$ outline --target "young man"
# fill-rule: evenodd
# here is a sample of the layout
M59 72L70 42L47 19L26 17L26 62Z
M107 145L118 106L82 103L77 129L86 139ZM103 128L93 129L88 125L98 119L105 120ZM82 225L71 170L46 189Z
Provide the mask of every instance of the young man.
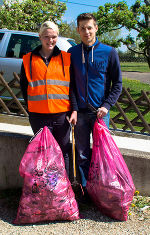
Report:
M77 97L78 113L77 123L75 127L75 132L76 146L78 155L78 160L79 168L81 176L82 184L83 188L85 189L89 168L91 156L90 151L90 136L96 117L101 118L105 121L108 128L109 126L109 110L111 106L115 104L121 92L122 88L122 79L119 60L118 56L115 49L98 41L96 34L98 28L95 17L89 13L84 13L79 15L77 19L77 30L80 35L81 40L81 44L80 44L69 49L70 54L71 52L72 68L72 72L74 76L75 80L76 92ZM90 105L92 105L98 112L93 112Z

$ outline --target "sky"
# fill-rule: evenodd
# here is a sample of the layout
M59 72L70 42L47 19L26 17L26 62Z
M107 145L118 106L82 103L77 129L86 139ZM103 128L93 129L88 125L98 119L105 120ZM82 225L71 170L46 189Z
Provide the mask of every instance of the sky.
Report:
M76 21L77 16L82 13L87 12L91 12L91 14L94 10L95 12L98 11L98 6L103 5L106 3L110 2L111 3L117 3L123 0L81 0L67 0L69 1L63 0L64 1L58 0L61 2L65 2L67 7L67 9L62 19L64 20L62 21L67 21L67 23L70 23L75 20ZM128 3L126 4L129 6L133 5L136 1L137 0L128 0L124 2ZM125 37L128 33L129 32L124 29L122 32L122 35ZM122 47L118 49L122 49L120 50L124 51L126 50L126 46L122 46ZM136 36L136 35L133 31L132 33L133 35L131 36Z
M63 18L63 20L68 22L69 23L73 20L75 20L79 14L86 12L90 12L97 11L99 6L102 5L102 6L107 3L117 3L124 0L81 0L83 1L79 0L60 0L58 1L66 3L67 9ZM126 0L127 5L129 6L133 5L136 1L137 0Z

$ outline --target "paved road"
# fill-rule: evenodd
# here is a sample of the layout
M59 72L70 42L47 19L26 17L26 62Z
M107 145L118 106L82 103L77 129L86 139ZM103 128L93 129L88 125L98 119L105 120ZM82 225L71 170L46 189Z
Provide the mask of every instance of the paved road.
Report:
M122 72L122 76L125 78L129 78L135 80L139 80L143 83L150 84L150 72L148 73L133 72Z

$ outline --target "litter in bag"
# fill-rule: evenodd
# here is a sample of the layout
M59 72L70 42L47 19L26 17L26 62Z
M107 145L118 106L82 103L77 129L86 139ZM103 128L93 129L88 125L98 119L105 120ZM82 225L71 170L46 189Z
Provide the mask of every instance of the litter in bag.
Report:
M21 197L16 218L13 224L19 224L34 223L43 221L62 220L75 220L79 219L79 212L75 196L73 191L65 169L65 164L62 152L58 144L51 133L49 129L45 126L34 138L29 144L22 159L20 164L19 171L20 175L24 178L24 183Z
M86 187L89 194L94 203L95 203L101 212L110 217L122 221L126 221L127 219L129 207L132 201L135 190L134 184L131 175L123 158L117 146L112 137L103 120L99 118L99 120L95 122L94 126L93 135L93 144L91 164L90 165L88 179Z

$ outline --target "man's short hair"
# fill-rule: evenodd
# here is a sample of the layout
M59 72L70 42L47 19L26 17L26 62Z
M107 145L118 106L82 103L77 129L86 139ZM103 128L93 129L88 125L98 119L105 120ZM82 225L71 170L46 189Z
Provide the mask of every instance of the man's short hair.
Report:
M96 24L96 19L94 15L90 13L83 13L79 15L78 14L77 21L77 26L79 26L79 22L85 20L89 20L93 19L93 20L96 26L97 22Z

